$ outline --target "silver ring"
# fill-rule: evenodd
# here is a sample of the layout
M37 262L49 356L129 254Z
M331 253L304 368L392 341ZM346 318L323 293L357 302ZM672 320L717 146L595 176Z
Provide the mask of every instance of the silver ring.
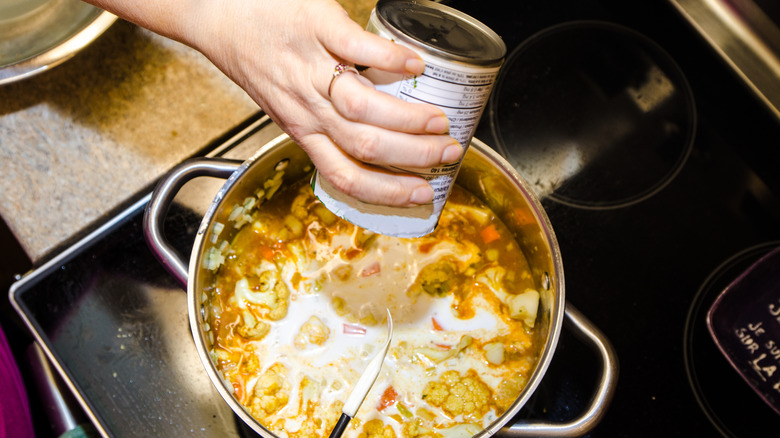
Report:
M331 94L331 90L336 78L343 73L348 72L352 72L359 75L358 70L351 66L349 66L343 63L340 63L335 66L330 83L329 84L328 91L327 93L330 98Z

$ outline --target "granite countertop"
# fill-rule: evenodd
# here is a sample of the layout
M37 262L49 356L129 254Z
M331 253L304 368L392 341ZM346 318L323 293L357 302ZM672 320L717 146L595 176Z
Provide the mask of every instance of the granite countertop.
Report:
M259 108L248 96L199 53L187 47L124 21L119 20L93 43L64 64L32 78L0 87L0 214L33 262L43 259L82 230L105 219L104 215L149 185L175 165L257 112ZM339 0L352 17L362 25L366 23L375 0Z

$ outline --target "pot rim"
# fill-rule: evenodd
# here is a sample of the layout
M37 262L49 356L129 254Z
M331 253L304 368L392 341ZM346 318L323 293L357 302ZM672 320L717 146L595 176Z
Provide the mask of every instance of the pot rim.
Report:
M548 368L553 357L558 343L565 313L565 285L562 258L558 242L550 221L537 196L523 177L507 161L491 148L480 140L473 138L466 155L477 153L504 173L523 194L524 199L532 210L543 234L543 240L549 247L554 283L549 290L554 293L550 315L549 334L545 343L542 347L533 372L524 388L510 408L474 437L479 438L493 435L508 424L535 392ZM223 201L230 190L251 168L257 162L271 151L292 141L288 134L282 134L264 145L253 155L238 166L217 193L201 221L189 260L187 284L187 304L190 327L200 359L210 379L222 398L241 419L256 432L267 438L279 438L276 434L268 430L245 409L228 389L229 385L224 380L212 362L200 320L201 305L199 291L195 291L197 274L201 267L201 262L205 245L204 240L217 212L221 211Z

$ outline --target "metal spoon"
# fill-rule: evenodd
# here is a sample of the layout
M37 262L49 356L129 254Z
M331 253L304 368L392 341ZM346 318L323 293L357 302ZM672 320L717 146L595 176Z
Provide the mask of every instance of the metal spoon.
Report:
M387 337L383 346L369 362L367 366L356 383L343 406L342 413L336 425L329 436L331 438L339 438L346 429L347 425L356 414L379 374L391 342L393 330L393 323L390 311L387 308L387 314L388 328Z

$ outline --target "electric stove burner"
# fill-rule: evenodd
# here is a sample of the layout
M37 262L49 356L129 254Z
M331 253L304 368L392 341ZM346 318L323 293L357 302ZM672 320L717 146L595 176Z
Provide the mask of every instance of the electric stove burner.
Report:
M707 329L706 316L711 306L724 289L742 273L763 256L780 245L780 240L761 244L741 251L724 262L707 278L698 291L690 308L686 322L684 338L684 357L687 376L697 401L707 417L717 430L725 437L746 437L765 436L768 431L780 430L780 417L765 403L759 397L731 366L717 347Z
M685 77L671 57L648 38L632 30L607 22L579 21L561 24L544 30L531 37L515 49L505 61L488 107L492 132L498 149L532 185L539 195L573 207L589 209L612 209L634 204L650 197L668 184L684 165L692 147L696 121L693 97Z

